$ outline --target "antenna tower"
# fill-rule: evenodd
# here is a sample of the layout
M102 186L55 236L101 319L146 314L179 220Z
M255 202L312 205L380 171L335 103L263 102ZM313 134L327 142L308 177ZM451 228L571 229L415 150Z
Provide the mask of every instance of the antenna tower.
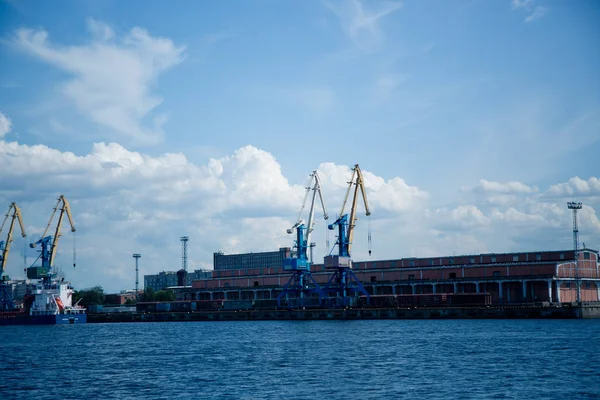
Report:
M182 269L187 272L187 242L189 241L189 237L187 236L182 236L180 239L182 243Z
M138 263L139 259L141 256L141 254L136 253L132 255L135 258L136 272L135 291L136 301L138 300L138 292L139 276L138 271L139 273Z
M568 209L572 210L573 214L573 245L575 261L575 269L577 292L577 303L579 304L581 301L581 286L579 270L579 241L578 218L578 211L582 209L582 202L567 202Z

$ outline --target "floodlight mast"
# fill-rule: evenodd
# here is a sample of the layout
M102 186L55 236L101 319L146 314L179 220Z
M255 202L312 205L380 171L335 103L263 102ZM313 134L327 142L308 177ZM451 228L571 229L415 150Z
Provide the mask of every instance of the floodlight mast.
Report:
M581 302L581 284L579 266L579 240L578 217L578 211L582 209L582 202L568 202L567 205L568 209L572 210L573 216L573 244L575 263L575 273L577 298L575 299L579 305Z

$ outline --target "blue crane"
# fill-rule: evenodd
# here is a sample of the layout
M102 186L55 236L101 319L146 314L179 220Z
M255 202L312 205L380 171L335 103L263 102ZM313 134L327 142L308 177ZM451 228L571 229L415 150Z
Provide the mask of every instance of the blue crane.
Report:
M16 219L18 221L20 226L22 237L26 236L20 209L17 204L13 202L9 207L2 224L0 227L0 235L7 221L10 217L11 221L9 227L6 241L0 241L0 310L4 311L8 310L12 310L15 308L12 296L12 290L9 291L5 281L5 277L3 275L7 263L9 251L13 240L12 237Z
M71 233L76 231L72 217L69 202L62 194L58 199L46 228L44 232L39 240L30 244L31 249L40 244L40 254L34 263L41 258L41 266L30 266L27 270L27 278L32 279L42 279L44 284L49 284L51 280L52 276L51 270L54 265L54 261L59 240L61 236L61 226L65 214L67 215L71 228ZM60 210L54 236L47 235L48 231L56 213L59 209ZM73 250L73 265L75 268L75 247Z
M358 292L364 294L370 301L370 296L360 281L352 271L351 248L353 241L355 224L357 219L356 214L359 188L362 195L364 203L366 215L370 216L370 211L367 199L362 172L357 163L352 169L352 175L346 195L344 199L339 217L327 228L331 230L338 226L338 236L335 244L338 248L338 254L334 255L330 254L324 258L324 263L326 268L335 270L333 274L328 281L324 289L328 293L335 293L337 298L340 299L342 306L346 307L350 306L352 301L348 294ZM353 197L351 209L349 215L344 212L348 197L353 187L354 187ZM371 233L369 228L368 238L369 244L369 255L371 255Z
M297 307L303 307L306 295L317 294L320 301L325 294L310 273L310 268L312 261L312 257L309 258L309 251L314 245L310 240L314 224L314 213L316 197L319 196L320 202L322 207L324 219L327 221L328 217L322 193L319 177L316 169L310 176L310 181L306 189L304 200L296 223L293 227L287 230L288 235L296 232L295 246L296 252L295 257L286 258L283 262L284 271L285 270L294 272L283 288L277 299L279 308L282 306L281 301L288 298L290 294L294 294L298 302ZM307 225L305 225L302 216L309 195L312 190L312 196Z

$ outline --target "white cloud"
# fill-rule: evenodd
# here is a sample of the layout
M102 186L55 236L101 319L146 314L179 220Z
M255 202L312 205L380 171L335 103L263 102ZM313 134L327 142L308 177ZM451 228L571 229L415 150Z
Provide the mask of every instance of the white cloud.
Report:
M366 52L374 52L379 50L383 45L385 38L379 24L382 18L396 11L402 7L402 2L381 2L381 7L377 10L365 10L362 0L346 0L335 4L326 1L324 4L338 16L342 28L357 47Z
M162 102L161 98L151 93L152 86L161 73L182 61L184 48L176 46L170 39L151 36L146 30L136 27L120 38L116 38L114 32L104 23L91 19L87 23L92 37L88 44L66 46L51 44L48 39L48 33L43 30L18 29L13 42L21 49L70 74L71 78L62 87L63 94L86 116L100 125L111 128L116 133L141 143L155 143L161 141L163 136L162 126L166 120L166 115L152 113Z
M512 7L513 9L528 8L533 4L534 0L512 0Z
M2 139L6 134L10 132L12 124L11 120L6 116L2 113L0 111L0 139Z
M596 177L590 177L587 181L575 176L567 182L553 185L548 189L548 194L554 196L596 196L600 195L600 179Z
M213 251L223 250L228 253L266 251L293 244L293 237L285 232L294 223L303 198L305 182L289 182L274 155L252 146L245 146L227 156L210 159L206 164L195 164L183 153L170 153L152 156L130 150L117 143L95 143L88 154L78 155L41 145L30 146L0 140L0 170L13 172L0 175L0 205L16 201L22 208L29 240L35 239L44 229L57 196L62 193L70 200L77 229L78 267L66 269L67 275L78 288L100 284L110 291L133 287L132 253L141 252L141 275L179 269L181 263L179 236L188 235L190 264L196 267L211 267ZM385 178L363 169L369 204L373 215L371 225L364 216L363 204L359 204L357 228L352 255L357 260L368 260L367 233L370 225L373 231L373 259L445 255L457 252L464 253L518 251L569 247L571 217L565 205L533 192L518 195L512 203L509 196L503 204L490 205L475 198L473 203L441 206L429 212L429 201L444 203L445 199L431 199L431 195L421 188L409 185L402 177ZM332 218L337 215L351 175L350 166L326 162L318 166L328 211ZM593 202L588 201L580 214L582 242L593 248L600 229ZM328 230L318 210L314 234L316 261L329 251L324 244L328 236L332 246L336 233ZM71 265L71 235L66 229L59 248L57 264ZM9 263L9 273L17 277L22 270L22 244L16 242Z
M463 191L470 191L488 193L513 194L532 193L537 192L538 189L536 187L532 187L516 181L502 182L497 182L481 179L477 185L470 187L463 187Z
M532 22L540 19L545 16L548 11L547 7L537 6L534 10L532 14L525 18L524 22L529 23L527 22Z

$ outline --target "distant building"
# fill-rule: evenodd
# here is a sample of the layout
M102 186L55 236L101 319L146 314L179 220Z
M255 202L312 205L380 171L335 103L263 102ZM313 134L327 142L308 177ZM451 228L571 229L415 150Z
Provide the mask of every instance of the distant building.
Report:
M291 256L291 249L288 247L282 247L278 251L253 253L235 254L227 255L222 252L216 252L213 256L214 271L223 270L250 269L263 268L276 268L283 265L283 260Z
M154 275L144 275L144 290L153 289L155 292L173 286L177 286L178 284L177 272L173 271L164 271ZM195 270L192 272L187 272L187 286L191 286L194 280L211 278L213 272L209 270Z
M8 290L14 301L18 302L22 301L26 293L28 285L26 280L8 280L3 282L6 286Z
M133 301L137 300L136 299L135 291L132 292L134 293L129 292L129 293L107 294L106 293L105 300L105 304L110 305L121 305L126 304L128 300Z

